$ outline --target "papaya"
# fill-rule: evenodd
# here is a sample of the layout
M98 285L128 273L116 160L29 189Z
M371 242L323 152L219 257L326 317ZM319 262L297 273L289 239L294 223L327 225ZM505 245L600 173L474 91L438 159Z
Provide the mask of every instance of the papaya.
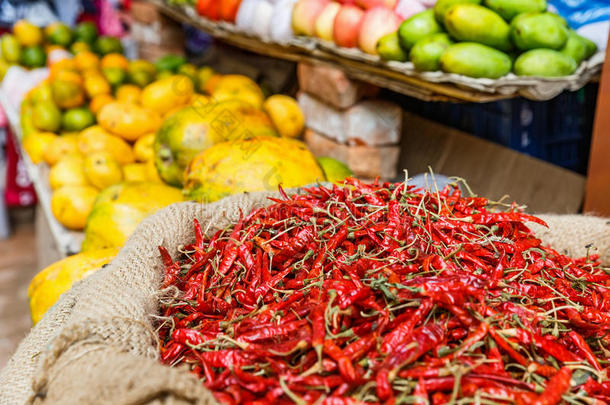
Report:
M496 13L489 9L479 5L473 4L459 4L450 8L445 15L445 26L450 35L457 40L471 42L477 42L505 51L510 50L512 46L510 40L510 26Z
M411 50L410 55L411 60L417 70L422 71L436 71L440 70L440 58L444 51L453 43L448 34L444 33L438 33L429 36L417 42Z
M512 65L511 59L506 53L485 45L472 42L463 42L454 44L449 46L442 55L440 60L442 70L449 73L454 73L476 78L488 78L495 79L504 76L510 72Z
M505 19L505 20L510 21L519 14L530 12L542 12L546 10L547 6L546 0L485 0L484 5L497 13Z
M569 31L566 25L564 25L558 16L551 13L527 13L517 16L511 23L511 37L516 46L521 50L527 50L539 48L560 49L566 44Z
M473 4L481 4L482 0L437 0L433 8L435 17L438 22L444 25L445 21L444 18L447 11L452 7L457 4L464 4L468 3Z
M399 28L398 33L400 44L405 50L410 50L415 44L419 40L433 34L443 32L442 28L436 20L434 16L434 11L430 9L413 16L402 23Z
M549 49L535 49L526 52L520 55L515 62L514 67L514 73L519 76L530 76L553 77L558 77L570 75L576 70L577 66L576 62L569 56L557 51Z

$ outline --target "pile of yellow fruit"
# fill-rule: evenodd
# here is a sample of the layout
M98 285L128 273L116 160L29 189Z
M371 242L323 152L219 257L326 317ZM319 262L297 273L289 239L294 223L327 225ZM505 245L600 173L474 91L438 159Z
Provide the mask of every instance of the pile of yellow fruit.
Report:
M5 33L0 36L0 79L4 77L7 70L14 65L19 65L26 68L40 68L52 63L57 57L62 58L66 55L79 53L83 51L90 51L102 56L111 53L122 53L123 49L119 39L111 36L99 36L96 25L91 22L83 22L72 28L60 22L51 23L43 29L25 20L19 20L13 25L11 33Z

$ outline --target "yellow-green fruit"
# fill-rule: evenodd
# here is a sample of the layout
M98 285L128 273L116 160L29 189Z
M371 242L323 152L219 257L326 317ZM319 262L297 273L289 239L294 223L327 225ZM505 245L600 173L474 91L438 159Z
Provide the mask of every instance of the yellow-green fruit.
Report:
M396 61L405 62L409 60L409 55L400 45L399 37L398 36L398 32L394 32L386 35L380 38L377 44L377 51L380 57L384 60Z
M246 103L236 100L219 103L210 103L202 107L186 107L178 111L165 120L156 135L154 144L155 162L161 178L169 184L176 186L182 185L184 170L193 157L203 150L219 142L247 138L259 135L277 135L268 116L261 111Z
M34 324L38 323L44 315L57 301L62 294L70 289L74 283L85 278L103 266L111 262L118 252L118 249L108 249L81 253L71 256L52 264L41 271L33 278L28 288L28 296L32 320Z
M155 133L151 133L143 136L136 141L133 148L133 152L137 161L144 163L154 159L155 153L154 151Z
M138 182L149 181L148 176L147 167L146 163L130 163L132 164L127 164L122 167L123 177L126 182Z
M398 32L399 42L403 49L409 50L420 40L428 36L436 33L443 32L443 30L434 16L434 11L430 9L413 16L401 23Z
M568 29L557 16L551 13L526 13L515 17L511 23L511 31L512 39L516 46L521 50L528 50L542 48L546 48L558 50L565 45L568 38Z
M547 4L546 0L485 0L484 4L504 18L505 20L509 21L519 14L530 12L541 12L546 10Z
M247 103L258 109L262 108L265 97L260 87L251 79L242 75L224 75L219 80L212 93L212 99L217 102L232 100L239 100Z
M148 85L143 90L141 96L141 104L145 107L160 114L164 114L167 111L179 105L186 105L190 100L194 92L194 86L192 80L188 77L184 75L175 75L159 80Z
M441 67L443 71L450 73L454 73L476 78L490 78L495 79L508 74L511 70L512 63L510 57L506 54L493 48L477 43L462 42L449 46L445 52L441 55Z
M349 167L344 163L336 159L329 157L319 157L317 160L321 167L323 171L327 181L334 183L340 183L347 178L353 176L353 173Z
M119 183L123 178L123 173L120 165L109 153L103 152L95 152L85 158L84 167L84 172L89 183L101 190L109 186Z
M78 155L70 155L65 157L64 157L51 168L49 172L49 182L52 189L57 189L64 186L84 186L89 185L89 183L83 169L84 161L82 156Z
M37 164L43 161L44 152L47 147L57 138L56 134L49 132L35 132L23 137L22 141L24 149L28 154L33 163Z
M570 75L576 70L577 66L576 62L572 58L557 51L549 49L533 49L520 55L515 62L514 69L514 73L519 76L560 77Z
M5 60L10 63L18 63L20 59L21 53L21 46L15 36L11 34L4 34L0 39L0 46L2 57Z
M216 74L214 70L211 67L205 66L200 68L197 72L196 77L196 84L197 90L201 93L205 93L205 87L207 82L210 78Z
M474 4L481 4L481 0L437 0L434 6L433 11L436 19L439 23L444 24L444 20L445 14L450 8L457 4L467 4L465 3Z
M277 94L270 97L264 102L263 107L264 111L268 114L277 130L281 136L291 138L298 138L303 132L305 125L305 117L298 103L294 98L284 95Z
M587 44L584 38L573 31L569 31L568 39L564 47L559 51L563 54L572 58L578 66L585 59L587 52Z
M251 139L231 142L222 142L207 149L195 157L185 172L185 192L191 198L204 202L211 202L236 193L260 191L276 191L280 184L286 188L301 186L325 180L324 173L313 156L304 143L293 139L270 137L259 137Z
M42 101L35 104L32 111L32 121L35 127L40 131L57 132L62 124L62 117L60 109L51 101Z
M98 190L91 186L83 185L85 186L64 186L54 191L51 198L51 210L55 218L63 225L67 228L73 230L82 230L87 222L96 198L98 194Z
M23 46L32 46L41 44L43 38L42 31L39 27L31 23L26 20L20 20L15 23L13 27L13 31L19 43Z
M458 40L476 42L493 47L500 50L507 51L511 49L510 35L511 31L510 26L505 22L503 18L488 8L475 4L457 4L449 9L445 15L445 26L450 35Z
M78 135L77 143L79 151L84 155L89 155L96 152L106 152L112 155L119 164L126 164L131 163L135 160L133 151L130 145L126 141L119 137L111 134L98 125L87 128Z
M145 134L156 131L159 127L161 123L161 118L157 113L144 107L132 103L116 102L112 102L103 106L98 115L98 122L100 126L111 133L119 136L129 141L134 141Z
M82 246L82 251L88 251L111 247L121 247L143 219L162 208L174 203L184 201L181 190L156 182L130 182L126 183L120 183L107 188L101 192L96 200L86 225L85 236Z
M446 33L437 33L424 38L417 42L411 50L410 55L411 60L417 70L422 71L436 71L440 70L440 58L444 52L453 42Z

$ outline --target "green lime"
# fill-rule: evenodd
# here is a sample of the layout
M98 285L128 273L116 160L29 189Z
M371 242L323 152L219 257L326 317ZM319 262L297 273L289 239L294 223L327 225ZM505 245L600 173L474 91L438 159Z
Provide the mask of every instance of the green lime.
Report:
M48 42L52 44L59 45L66 48L72 43L73 38L73 34L71 30L68 26L64 24L59 22L55 22L45 28L45 32Z
M40 101L35 104L32 113L32 121L35 127L40 131L57 132L61 125L62 118L60 109L51 101Z
M121 43L119 39L114 37L106 36L101 36L96 39L93 48L95 52L101 55L105 55L111 53L123 53L123 48Z
M98 32L97 28L95 24L91 22L82 22L77 25L74 31L76 40L90 44L94 43L98 36Z
M15 36L11 34L3 34L0 40L0 48L2 52L2 56L5 61L12 63L16 63L19 61L21 52L21 46Z
M170 54L159 58L155 64L156 68L160 71L164 70L168 70L175 73L179 67L186 63L186 59L184 57L177 55Z
M35 45L24 48L21 53L20 62L23 65L30 68L36 68L45 66L46 62L46 54L40 45Z
M111 67L102 69L103 74L111 86L115 88L119 86L125 82L127 77L126 71L120 68L116 67Z
M347 165L333 158L327 157L318 157L317 160L323 171L328 182L337 183L342 182L345 178L353 176L352 172Z
M78 107L76 108L68 109L64 114L62 118L62 126L63 130L71 132L76 131L80 131L94 124L96 119L94 115L88 108L82 107Z

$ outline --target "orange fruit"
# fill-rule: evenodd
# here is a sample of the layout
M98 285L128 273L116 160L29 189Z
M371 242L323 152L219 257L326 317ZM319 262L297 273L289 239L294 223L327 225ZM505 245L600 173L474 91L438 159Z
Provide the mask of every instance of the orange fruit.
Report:
M74 60L77 68L82 72L92 69L98 68L100 62L98 57L95 53L88 51L82 51L75 55Z
M95 114L97 115L97 114L102 107L111 102L115 101L111 94L99 94L95 96L94 96L91 101L89 105L90 110Z
M120 86L116 91L115 97L118 101L134 103L138 104L140 100L141 89L137 86L132 84L126 84Z
M215 74L208 79L205 84L204 89L207 94L211 94L215 91L217 86L220 82L223 76L219 74Z
M129 62L126 57L121 54L117 53L111 53L104 56L101 60L101 69L108 68L120 68L124 70L127 70L129 66Z
M102 74L97 73L95 74L89 74L85 76L84 81L84 86L88 96L92 98L100 94L110 94L112 89L108 82Z
M62 72L66 71L71 72L78 74L77 65L73 59L62 59L53 63L49 66L50 70L49 77L52 79Z

